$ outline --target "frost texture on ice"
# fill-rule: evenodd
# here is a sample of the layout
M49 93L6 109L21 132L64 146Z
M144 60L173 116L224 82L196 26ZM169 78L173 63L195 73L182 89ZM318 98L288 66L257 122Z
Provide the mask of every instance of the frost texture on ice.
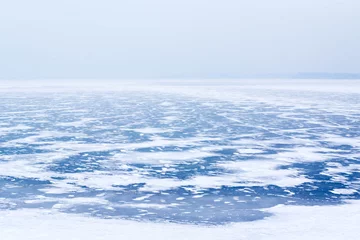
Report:
M206 226L229 224L245 224L249 221L275 221L274 211L267 211L281 204L286 208L295 209L317 205L316 209L333 207L346 208L345 201L359 199L360 167L360 90L360 82L354 81L341 84L332 81L325 83L286 84L282 83L269 84L262 82L258 84L224 83L217 82L206 86L198 84L176 86L156 85L145 87L127 85L120 88L112 87L100 88L95 91L77 86L66 88L10 88L3 84L0 88L0 208L12 217L17 215L9 210L21 210L28 214L34 209L56 212L62 216L72 213L101 219L110 218L114 221L135 220L159 222L168 222Z

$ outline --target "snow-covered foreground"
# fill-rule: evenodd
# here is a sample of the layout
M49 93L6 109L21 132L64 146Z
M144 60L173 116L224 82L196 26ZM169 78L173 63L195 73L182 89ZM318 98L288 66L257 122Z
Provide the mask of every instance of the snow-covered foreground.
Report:
M43 210L32 210L0 211L0 221L1 239L12 240L61 240L65 239L72 240L113 240L124 239L141 240L145 239L168 240L221 240L262 239L266 240L311 239L321 240L358 239L360 215L360 204L358 200L351 203L344 205L322 207L318 206L277 206L268 210L276 215L272 217L254 222L245 222L217 227L204 227L187 225L141 222L105 219L97 219Z

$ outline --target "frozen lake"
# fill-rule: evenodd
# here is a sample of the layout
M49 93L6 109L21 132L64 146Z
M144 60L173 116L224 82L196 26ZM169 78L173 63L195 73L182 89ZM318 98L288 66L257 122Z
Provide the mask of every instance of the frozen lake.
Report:
M322 224L327 228L316 239L335 237L356 237L356 225L344 221L360 221L359 199L360 179L360 81L337 80L297 81L243 81L211 81L206 84L196 82L119 84L112 82L98 86L87 83L69 84L65 87L3 83L0 88L0 211L0 228L7 229L8 239L16 239L13 230L24 222L22 215L33 221L50 218L60 235L69 230L61 228L72 221L85 229L104 228L126 224L128 231L120 230L126 240L133 233L135 239L142 238L136 229L145 227L144 233L151 234L169 228L179 235L177 239L200 239L192 234L203 231L207 239L244 239L251 238L277 239L281 236L305 239L293 231L311 234L311 229ZM108 239L115 239L115 230L107 229ZM40 226L38 239L48 236ZM90 234L87 239L101 239L102 235ZM165 233L155 239L163 239L171 233ZM279 233L275 226L288 228ZM339 219L331 222L333 216Z

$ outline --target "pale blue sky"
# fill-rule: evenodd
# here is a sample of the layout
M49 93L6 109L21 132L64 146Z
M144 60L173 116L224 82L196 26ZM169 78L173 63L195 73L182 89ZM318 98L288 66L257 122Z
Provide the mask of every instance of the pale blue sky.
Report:
M69 78L156 78L161 77L192 78L240 77L249 75L306 72L360 72L360 0L188 0L61 0L57 1L41 0L5 0L0 2L0 79Z

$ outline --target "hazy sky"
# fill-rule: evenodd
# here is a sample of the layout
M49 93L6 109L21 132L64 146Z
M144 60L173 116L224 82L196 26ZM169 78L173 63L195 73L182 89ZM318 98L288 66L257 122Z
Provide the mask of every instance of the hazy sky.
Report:
M360 0L354 0L116 0L61 0L57 1L41 0L1 0L0 5L0 79L67 78L126 78L191 77L199 78L220 77L238 77L256 74L290 73L303 72L360 72Z

